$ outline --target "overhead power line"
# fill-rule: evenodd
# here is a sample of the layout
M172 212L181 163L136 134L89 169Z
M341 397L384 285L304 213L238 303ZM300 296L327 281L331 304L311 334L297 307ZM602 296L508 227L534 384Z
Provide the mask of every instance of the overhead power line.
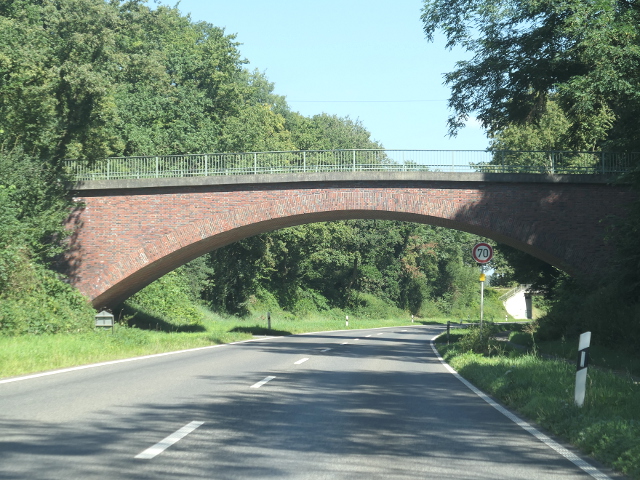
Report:
M448 100L440 99L434 99L430 100L287 100L288 103L409 103L432 102L442 102Z

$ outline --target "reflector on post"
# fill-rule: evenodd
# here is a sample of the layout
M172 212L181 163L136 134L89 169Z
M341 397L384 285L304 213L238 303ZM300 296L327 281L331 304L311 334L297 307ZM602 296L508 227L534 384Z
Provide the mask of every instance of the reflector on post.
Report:
M588 352L590 344L591 332L586 332L581 335L579 340L578 355L577 368L575 386L575 404L579 407L583 407L586 391L587 368L588 364Z

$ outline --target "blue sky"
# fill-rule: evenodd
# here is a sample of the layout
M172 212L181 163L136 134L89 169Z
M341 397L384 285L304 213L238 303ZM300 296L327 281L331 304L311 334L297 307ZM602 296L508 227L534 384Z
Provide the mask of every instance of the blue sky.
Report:
M450 112L446 105L450 90L443 84L443 73L453 70L456 61L466 58L466 52L445 50L443 37L431 43L425 39L420 19L422 4L421 0L325 0L319 3L300 0L182 0L177 6L183 14L189 13L194 21L205 21L224 28L227 34L237 34L240 52L250 62L248 68L261 70L275 86L275 93L285 96L292 109L308 116L324 112L357 119L388 149L484 150L489 142L482 129L473 121L454 138L448 138L446 122Z

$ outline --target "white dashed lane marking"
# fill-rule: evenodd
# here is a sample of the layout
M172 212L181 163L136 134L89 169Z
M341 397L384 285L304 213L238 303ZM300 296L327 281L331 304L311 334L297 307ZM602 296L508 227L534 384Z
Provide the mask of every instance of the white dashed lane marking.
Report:
M275 376L267 376L266 378L261 381L256 383L249 388L259 388L261 387L272 380L276 378Z
M192 432L204 423L204 422L193 421L175 432L156 444L137 455L133 458L140 459L151 459L158 455L171 446Z

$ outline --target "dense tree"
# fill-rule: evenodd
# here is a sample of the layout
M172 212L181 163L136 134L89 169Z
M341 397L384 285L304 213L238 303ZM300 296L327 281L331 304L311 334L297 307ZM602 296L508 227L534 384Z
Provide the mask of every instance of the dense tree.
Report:
M563 151L570 150L570 142L568 138L570 123L566 116L556 102L549 98L544 112L537 121L523 124L514 123L501 130L494 132L490 139L490 149L494 151ZM523 155L518 160L525 161L530 161L530 157Z
M469 116L476 115L491 135L493 150L511 149L516 150L549 149L636 151L640 149L640 124L637 113L640 102L640 11L636 2L621 0L602 0L594 2L571 0L562 2L523 0L508 2L497 0L426 0L422 17L427 38L432 39L436 30L443 30L450 46L461 46L471 53L472 59L458 63L455 70L444 77L452 89L450 104L454 111L449 123L451 133L455 133ZM501 276L503 281L513 280L530 283L555 295L551 310L542 322L542 334L554 338L590 329L601 343L617 346L634 344L640 336L640 305L638 301L640 289L640 266L637 253L637 235L640 223L640 209L636 204L627 216L619 219L608 239L617 246L617 255L611 263L611 271L586 283L583 279L571 279L549 266L507 247L499 247L513 268ZM541 155L499 158L499 151L494 158L494 163L534 164L548 167L550 163Z
M53 269L66 245L63 221L74 206L68 195L64 159L77 158L89 161L113 155L165 155L197 152L350 149L381 149L360 121L324 113L307 118L289 109L284 97L274 94L274 87L261 72L247 70L234 36L225 34L224 29L183 16L177 8L135 0L7 0L0 3L0 251L0 331L7 333L71 331L87 328L91 317L88 303ZM304 225L259 235L220 249L170 274L130 299L130 306L158 315L178 315L196 324L202 312L191 304L202 298L218 310L239 313L259 294L292 311L301 312L334 307L359 308L372 299L419 313L427 304L435 311L452 312L469 306L471 291L477 287L473 266L466 264L460 253L474 239L470 235L411 223L354 220ZM25 303L38 304L38 313L25 313ZM313 155L307 155L307 164L313 164ZM381 155L378 162L390 161Z
M371 134L358 120L354 121L347 117L342 118L335 115L330 115L325 113L316 115L312 117L304 117L297 113L289 113L287 117L287 127L292 133L293 140L297 149L304 150L360 149L369 149L382 148L381 144L371 138Z
M636 112L640 101L640 11L635 3L622 0L605 0L594 2L571 0L562 2L523 0L508 2L497 0L425 0L422 18L427 39L433 39L436 31L440 30L446 35L448 47L461 46L473 55L471 59L458 62L455 70L444 77L453 90L449 103L455 114L449 119L450 132L454 133L474 114L491 133L501 131L516 123L537 122L548 111L550 95L557 102L570 124L565 143L575 149L591 149L603 146L620 149L636 149L640 147L640 137Z
M75 289L63 282L62 278L49 268L64 249L66 234L63 224L72 205L64 195L66 191L54 168L16 149L10 151L0 150L0 334L11 334L70 332L86 330L90 327L91 309L87 300Z

